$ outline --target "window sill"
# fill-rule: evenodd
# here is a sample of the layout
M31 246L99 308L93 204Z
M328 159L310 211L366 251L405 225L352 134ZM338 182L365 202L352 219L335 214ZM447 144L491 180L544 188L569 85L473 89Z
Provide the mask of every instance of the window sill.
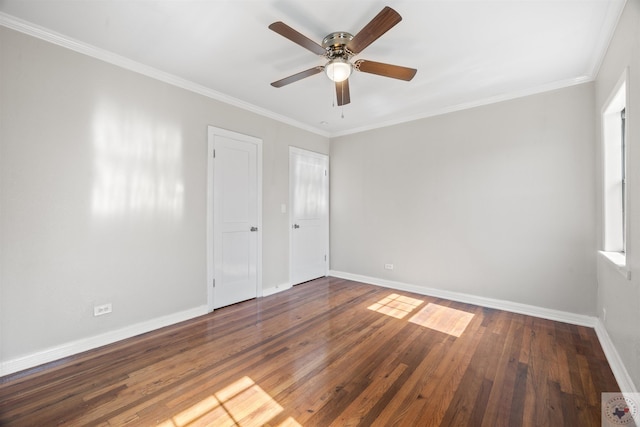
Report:
M631 277L631 270L627 267L626 262L626 254L621 252L615 252L599 251L600 255L609 261L624 278L630 281Z

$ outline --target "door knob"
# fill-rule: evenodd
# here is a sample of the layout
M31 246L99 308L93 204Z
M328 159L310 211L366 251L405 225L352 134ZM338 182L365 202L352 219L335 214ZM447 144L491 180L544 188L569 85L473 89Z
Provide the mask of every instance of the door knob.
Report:
M251 232L255 232L258 231L258 228L254 226L253 225L250 229Z

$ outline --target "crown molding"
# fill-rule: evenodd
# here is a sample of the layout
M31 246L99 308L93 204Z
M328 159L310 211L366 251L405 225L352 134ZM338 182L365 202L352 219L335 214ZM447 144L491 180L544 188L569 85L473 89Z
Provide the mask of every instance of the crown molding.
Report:
M97 59L134 72L224 103L298 128L316 134L326 137L332 136L327 132L319 129L230 96L169 73L157 69L97 47L63 35L0 11L0 25L5 27Z
M388 121L378 122L369 126L364 126L330 134L331 138L349 135L396 125L451 113L511 100L552 91L590 82L594 80L595 76L581 76L581 77L564 80L538 86L524 90L511 92L499 95L469 102L432 110L422 113Z
M0 25L126 69L227 104L327 138L335 138L396 125L519 98L564 88L593 81L598 73L614 33L601 32L594 47L594 54L588 68L589 72L583 76L542 85L519 91L505 93L500 95L431 110L416 114L341 131L332 132L312 126L219 92L193 82L165 72L55 32L0 11ZM603 29L618 25L627 0L616 2L612 2L607 10Z
M595 78L598 74L603 62L611 42L615 34L615 30L617 27L627 2L627 0L623 0L618 3L610 3L605 17L605 21L603 25L594 49L594 53L590 67L590 74ZM614 28L614 31L608 33L603 30L607 28Z

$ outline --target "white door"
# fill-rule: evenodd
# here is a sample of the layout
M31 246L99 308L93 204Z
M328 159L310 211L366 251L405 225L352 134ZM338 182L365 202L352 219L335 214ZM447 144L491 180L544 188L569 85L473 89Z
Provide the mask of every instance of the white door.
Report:
M212 241L208 243L213 252L208 254L209 260L214 263L209 268L210 281L209 304L210 310L257 297L260 277L259 266L261 240L260 199L260 167L261 141L254 138L224 130L210 127L209 134L211 176L209 186L212 187L210 214L212 218Z
M294 285L327 275L329 251L329 230L328 223L329 201L329 161L328 156L296 148L290 146L289 157L290 185L290 220L291 224L290 239L290 246L291 284Z

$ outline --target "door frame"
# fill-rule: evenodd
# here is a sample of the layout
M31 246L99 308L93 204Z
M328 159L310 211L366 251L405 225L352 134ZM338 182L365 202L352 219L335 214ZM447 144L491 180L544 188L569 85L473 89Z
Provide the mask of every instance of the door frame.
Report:
M256 287L256 296L260 298L263 294L262 289L262 180L262 163L263 157L262 152L263 148L261 139L259 138L208 125L207 140L207 180L206 233L206 254L207 278L206 282L207 296L207 308L209 313L214 310L214 286L215 274L214 253L214 195L217 183L214 182L214 173L215 163L214 158L215 136L221 136L256 145L257 163L256 167L257 187L257 224L258 230L257 234Z
M289 222L289 287L294 286L293 281L293 229L294 217L292 183L293 175L291 168L292 153L300 154L312 157L321 158L326 160L326 164L327 178L326 183L327 211L325 216L324 227L326 231L325 239L326 254L327 258L325 264L325 277L328 275L330 262L330 186L330 159L329 155L300 148L293 146L289 146Z

